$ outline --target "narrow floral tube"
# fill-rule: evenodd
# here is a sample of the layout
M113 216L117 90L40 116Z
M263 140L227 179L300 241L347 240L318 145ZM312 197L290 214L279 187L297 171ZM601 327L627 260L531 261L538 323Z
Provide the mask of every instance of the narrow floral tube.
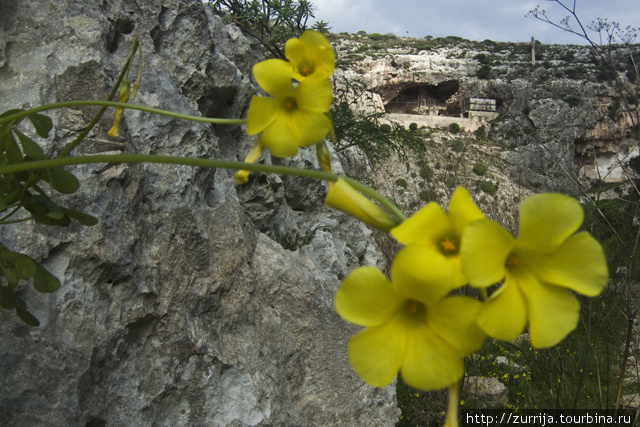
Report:
M325 200L326 206L339 210L373 227L387 231L396 226L398 222L394 217L380 208L351 186L344 180L340 178L334 183L329 182L329 190Z

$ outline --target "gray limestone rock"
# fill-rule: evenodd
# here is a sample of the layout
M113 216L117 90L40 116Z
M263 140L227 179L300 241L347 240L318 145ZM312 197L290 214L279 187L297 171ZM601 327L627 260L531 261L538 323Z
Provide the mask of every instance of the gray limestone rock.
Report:
M352 371L346 357L346 342L356 329L340 319L333 309L333 297L342 277L364 261L383 264L368 229L323 206L324 183L255 174L244 188L235 187L230 171L148 164L84 165L70 169L82 182L78 193L55 199L98 217L95 227L54 228L28 223L1 228L0 239L10 249L26 252L62 280L59 291L43 296L25 285L20 292L42 324L37 329L25 326L11 313L0 321L0 424L7 426L344 426L391 426L396 416L395 388L368 388ZM244 116L250 96L255 92L250 66L261 58L261 52L233 26L226 25L199 1L110 0L103 2L49 2L5 0L0 15L0 103L1 111L73 99L105 99L128 55L134 37L141 39L143 56L142 83L134 102L187 114L226 117ZM253 142L239 126L216 126L126 110L119 138L106 137L114 116L110 110L78 149L78 153L150 153L215 158L242 159ZM70 142L98 110L94 106L52 111L54 134L44 145L46 153L56 153ZM314 166L312 151L290 161L299 166Z

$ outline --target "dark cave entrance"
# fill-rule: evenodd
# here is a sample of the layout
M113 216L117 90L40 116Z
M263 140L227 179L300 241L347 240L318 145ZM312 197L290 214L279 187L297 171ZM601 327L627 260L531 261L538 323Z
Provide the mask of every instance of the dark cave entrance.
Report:
M398 94L385 105L385 112L390 113L411 114L434 115L453 116L458 117L461 111L459 102L447 102L454 97L459 90L459 83L454 80L442 82L438 84L434 84L416 83L405 86Z

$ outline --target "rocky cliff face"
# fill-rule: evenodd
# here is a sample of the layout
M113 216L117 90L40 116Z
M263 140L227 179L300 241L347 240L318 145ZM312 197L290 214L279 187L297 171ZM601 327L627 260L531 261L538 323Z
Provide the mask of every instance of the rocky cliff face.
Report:
M310 425L391 426L396 416L394 388L372 390L351 371L346 358L346 341L355 330L338 318L333 309L333 296L341 278L355 265L383 263L367 228L323 207L324 185L295 179L256 175L241 189L234 185L229 171L155 165L110 164L76 167L82 189L64 201L100 218L96 227L61 229L29 223L1 228L2 244L36 258L63 283L54 295L35 294L26 284L21 293L42 325L36 329L24 326L11 313L0 322L0 424L7 426L201 426ZM242 117L254 90L249 69L262 55L235 27L223 24L199 1L110 0L103 2L49 2L6 0L0 18L0 111L74 99L104 99L129 53L134 36L142 41L143 61L142 84L135 102L183 113L222 117ZM252 143L238 126L212 126L127 110L119 139L105 137L113 116L108 114L78 149L83 153L152 153L242 159ZM51 111L55 133L46 143L45 152L55 153L70 142L97 111L93 107ZM305 152L291 162L303 166L314 166L313 156Z
M638 154L637 108L631 95L626 100L633 119L623 108L624 101L613 82L611 74L593 54L590 48L582 46L537 46L536 61L532 63L530 43L473 42L461 39L427 41L372 34L345 35L334 35L333 43L338 51L342 68L337 74L339 79L364 82L373 99L372 107L391 113L414 114L417 122L426 115L442 117L460 117L463 99L470 97L489 98L496 100L499 118L487 123L491 140L509 166L510 178L531 188L577 193L576 180L588 186L591 179L612 182L628 180L622 167L628 169L628 162ZM618 73L631 93L636 93L635 74L626 72L631 54L637 55L637 48L613 47L611 54L619 68Z

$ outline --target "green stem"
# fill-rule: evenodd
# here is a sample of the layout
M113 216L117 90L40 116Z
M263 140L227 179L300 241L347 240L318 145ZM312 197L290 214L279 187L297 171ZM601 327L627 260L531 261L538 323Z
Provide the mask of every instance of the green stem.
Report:
M99 121L109 106L103 106L92 120L74 140L59 154L59 157L65 157L70 154L73 149L77 146ZM122 81L128 74L132 60L137 49L139 49L139 43L138 39L135 39L132 46L131 52L122 70L121 71L115 84L107 98L110 101L115 95Z
M88 100L80 100L76 101L67 101L54 103L36 107L0 118L0 124L11 122L13 120L20 119L31 114L58 108L65 108L88 105L94 105L110 107L118 107L131 109L187 120L217 124L242 124L246 123L246 119L233 119L211 118L181 114L170 111L152 108L140 105L110 101Z
M208 159L162 155L122 154L116 154L110 155L105 154L101 155L95 155L68 157L59 157L52 159L23 162L0 167L0 175L9 174L25 171L58 167L71 165L105 163L158 163L210 168L221 168L237 170L248 170L256 172L262 172L298 176L308 178L335 182L339 176L334 174L313 170L282 166L251 163L214 159ZM406 217L395 204L388 199L369 187L352 179L341 177L359 191L377 201L391 213L401 221L405 221Z

